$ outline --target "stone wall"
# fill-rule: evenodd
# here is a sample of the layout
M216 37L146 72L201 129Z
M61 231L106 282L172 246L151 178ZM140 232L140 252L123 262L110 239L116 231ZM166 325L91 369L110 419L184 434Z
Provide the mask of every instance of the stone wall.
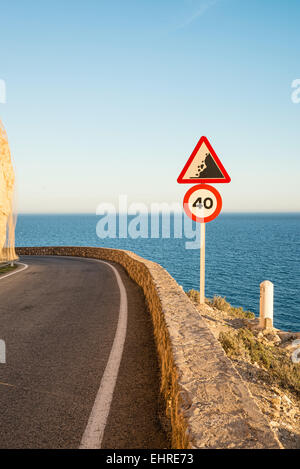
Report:
M255 403L246 385L201 317L180 286L160 265L142 258L129 251L102 248L82 247L29 247L16 249L19 255L45 255L74 256L101 259L115 262L123 266L129 275L143 290L152 319L161 373L161 397L163 421L169 428L172 440L172 447L177 449L196 448L280 448L279 443L264 417Z

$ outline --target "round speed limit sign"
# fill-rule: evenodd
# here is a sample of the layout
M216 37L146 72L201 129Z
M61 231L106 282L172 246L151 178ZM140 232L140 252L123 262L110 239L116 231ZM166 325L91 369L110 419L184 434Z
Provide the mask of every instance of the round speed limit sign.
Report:
M201 184L194 186L188 190L184 197L183 206L186 214L193 220L197 222L204 223L210 222L218 216L221 211L222 207L222 199L220 194L214 187L207 184Z

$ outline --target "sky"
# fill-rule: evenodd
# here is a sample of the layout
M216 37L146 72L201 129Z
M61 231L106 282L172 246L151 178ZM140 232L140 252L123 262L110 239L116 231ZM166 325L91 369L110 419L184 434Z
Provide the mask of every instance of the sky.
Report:
M10 2L0 0L1 7L0 52L0 79L6 83L6 103L0 103L0 116L7 130L17 177L17 209L19 213L95 213L98 204L105 202L117 203L119 194L128 195L128 201L150 203L154 202L181 203L189 185L178 185L177 178L200 137L207 136L231 178L231 184L216 184L222 196L224 212L272 212L299 211L300 140L299 136L300 104L292 101L292 82L300 77L300 4L299 0L94 0L79 1L75 0L14 0Z

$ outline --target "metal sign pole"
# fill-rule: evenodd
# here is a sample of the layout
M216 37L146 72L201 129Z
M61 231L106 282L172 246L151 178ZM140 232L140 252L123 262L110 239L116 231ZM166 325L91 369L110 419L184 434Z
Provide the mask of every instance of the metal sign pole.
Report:
M199 301L200 305L205 303L205 223L200 223L201 230L200 245L200 297Z

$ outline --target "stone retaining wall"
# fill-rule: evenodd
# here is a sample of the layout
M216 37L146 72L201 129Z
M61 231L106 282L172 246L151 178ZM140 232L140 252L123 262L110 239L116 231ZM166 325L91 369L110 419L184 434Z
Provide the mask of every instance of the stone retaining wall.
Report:
M28 247L16 249L18 255L44 255L75 256L107 260L122 265L129 275L143 290L153 322L154 331L161 373L161 396L163 421L169 426L172 440L172 448L180 449L189 448L280 448L279 443L242 379L201 317L180 286L160 265L142 258L129 251L101 248L82 247Z

